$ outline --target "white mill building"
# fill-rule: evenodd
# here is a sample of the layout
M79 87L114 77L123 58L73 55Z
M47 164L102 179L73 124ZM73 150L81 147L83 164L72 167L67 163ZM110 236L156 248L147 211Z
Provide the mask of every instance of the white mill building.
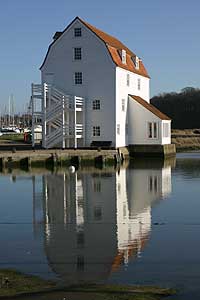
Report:
M171 143L171 120L149 103L149 84L150 78L143 64L142 60L117 39L87 23L77 16L67 27L64 31L56 33L41 67L41 84L32 84L32 91L33 130L36 117L42 119L43 134L42 143L44 148L60 147L64 148L73 147L107 146L116 148L131 145L165 145Z

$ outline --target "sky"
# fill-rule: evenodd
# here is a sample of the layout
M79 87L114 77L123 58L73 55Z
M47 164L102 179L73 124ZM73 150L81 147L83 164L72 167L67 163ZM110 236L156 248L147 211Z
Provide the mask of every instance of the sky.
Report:
M75 17L79 16L92 25L118 38L136 54L141 58L151 77L151 97L160 93L178 91L187 86L200 87L200 0L136 0L129 0L123 1L115 0L73 0L0 0L0 111L4 110L8 102L9 96L13 95L15 104L15 111L22 111L30 100L31 82L40 83L40 67L46 54L49 45L55 32L63 30Z

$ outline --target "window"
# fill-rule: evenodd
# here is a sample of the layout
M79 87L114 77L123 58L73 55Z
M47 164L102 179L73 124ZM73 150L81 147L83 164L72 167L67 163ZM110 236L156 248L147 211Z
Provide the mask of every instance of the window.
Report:
M163 137L169 137L170 134L169 125L168 123L163 123Z
M122 63L125 64L126 64L126 50L122 49L121 54Z
M154 122L153 125L154 123L153 127L154 125L154 131L153 129L154 133L154 138L157 138L157 123Z
M74 60L81 60L82 58L82 49L80 48L74 48Z
M128 124L126 123L125 127L126 135L128 135Z
M148 177L149 185L149 190L150 192L154 192L157 193L158 191L158 177L156 176L152 176L152 175Z
M149 122L148 125L148 138L156 138L154 139L158 138L158 124L155 122Z
M77 256L77 270L80 271L84 271L84 257L80 255L81 256Z
M93 126L93 136L100 136L100 126Z
M123 206L123 217L126 217L127 213L125 212L127 212L126 207L126 203L124 203Z
M93 186L94 192L99 192L97 193L101 192L101 181L95 181Z
M74 35L75 37L79 37L82 36L82 32L81 28L74 28Z
M100 221L102 218L102 208L98 206L97 208L97 205L94 209L94 218L96 221Z
M81 231L77 233L77 246L79 247L83 247L85 242L84 233L85 232Z
M152 132L152 123L148 123L148 138L152 138L153 137Z
M135 61L135 68L138 69L139 69L139 57L136 56Z
M122 111L125 111L125 99L122 99Z
M127 74L127 86L130 86L130 74Z
M117 133L119 136L120 132L120 124L117 124Z
M75 84L82 84L82 72L75 72Z
M100 100L94 100L93 103L93 110L100 110Z
M139 61L140 61L139 57L136 56L132 56L131 58L133 63L134 63L135 68L138 70L139 68Z
M141 80L142 79L138 78L138 90L142 89L141 88Z

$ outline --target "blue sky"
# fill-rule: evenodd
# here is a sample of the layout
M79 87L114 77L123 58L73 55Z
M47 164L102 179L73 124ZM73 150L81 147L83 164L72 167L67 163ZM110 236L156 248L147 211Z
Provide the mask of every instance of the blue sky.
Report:
M1 0L0 7L0 108L4 107L8 100L10 94L14 95L16 110L20 111L29 100L31 82L39 82L40 78L39 69L55 31L63 30L74 17L79 16L98 28L118 38L123 42L134 52L141 57L151 77L151 96L159 93L171 91L178 91L182 88L188 86L200 87L200 0L170 0L166 1L160 0L128 0L124 1L104 0L99 1L85 0L33 0Z

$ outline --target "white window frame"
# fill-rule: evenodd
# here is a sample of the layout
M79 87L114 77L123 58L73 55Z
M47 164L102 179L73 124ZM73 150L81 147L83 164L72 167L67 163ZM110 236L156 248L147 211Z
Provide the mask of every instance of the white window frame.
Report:
M124 113L125 111L125 99L122 99L121 102L121 108Z
M158 138L158 126L157 122L153 122L153 138L156 139Z
M127 136L128 134L128 123L126 123L125 128L125 132Z
M147 135L148 139L154 139L154 140L159 138L159 123L157 122L148 122L147 125Z
M139 58L140 57L136 56L135 61L135 67L138 71L139 69Z
M138 90L141 90L141 78L138 78L137 80L137 84Z
M170 136L170 124L165 122L162 124L162 128L163 138L169 138Z
M98 99L94 99L96 100L93 100L92 106L93 110L100 110L101 106L100 100Z
M117 135L120 135L120 124L117 124Z
M75 72L74 77L74 81L75 85L82 85L83 81L83 76L82 72Z
M127 86L130 86L130 74L127 74L127 79L126 77L127 81Z
M148 188L149 192L157 193L158 191L159 179L157 175L153 176L154 175L150 175L148 178Z
M73 56L74 60L81 60L82 58L82 48L80 47L77 47L73 48Z
M75 27L74 30L74 37L81 37L82 35L82 28L80 27Z
M100 126L93 126L93 136L97 137L101 136L101 131Z
M126 64L126 50L122 49L121 52L121 59L123 64Z

